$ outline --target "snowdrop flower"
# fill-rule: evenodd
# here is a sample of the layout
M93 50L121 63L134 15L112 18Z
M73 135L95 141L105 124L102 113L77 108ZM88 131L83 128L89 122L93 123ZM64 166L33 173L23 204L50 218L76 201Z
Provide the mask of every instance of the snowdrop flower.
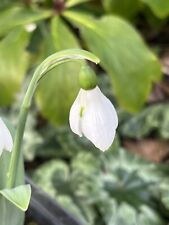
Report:
M114 139L117 126L118 126L118 119L116 111L114 107L108 98L103 95L98 86L93 87L95 88L89 90L85 90L81 88L77 97L70 110L69 120L70 126L73 132L80 136L84 135L87 138L98 148L103 151L107 150L111 145Z
M1 118L0 119L0 155L2 154L3 150L5 150L11 152L13 147L13 142L12 137L7 127Z

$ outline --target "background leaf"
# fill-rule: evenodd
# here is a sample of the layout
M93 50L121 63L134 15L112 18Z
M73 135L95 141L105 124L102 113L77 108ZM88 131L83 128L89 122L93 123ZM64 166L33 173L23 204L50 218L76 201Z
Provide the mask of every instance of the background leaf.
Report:
M19 6L14 6L6 9L1 12L0 13L0 28L1 26L0 32L0 36L1 36L8 32L17 26L29 24L36 21L47 18L51 16L51 11L49 11L27 8Z
M103 5L106 11L106 12L111 13L117 15L121 15L119 16L130 18L137 14L140 8L140 4L139 0L123 0L119 1L115 0L103 0Z
M70 166L63 161L55 160L48 161L42 165L34 172L33 177L37 184L50 194L66 208L83 221L84 224L97 224L97 219L102 224L125 225L136 224L140 225L144 224L157 225L165 225L165 223L159 214L158 201L161 197L160 189L164 188L164 182L167 186L168 181L167 174L169 169L159 165L148 163L136 156L131 155L125 150L117 148L115 152L111 150L103 155L98 153L97 155L93 152L89 150L88 152L80 152L70 160ZM76 206L80 211L75 210ZM131 218L126 221L126 218Z
M81 29L82 37L86 42L90 50L94 52L101 60L101 64L110 76L111 75L112 80L113 90L115 94L120 105L129 111L133 112L138 110L142 107L148 96L151 90L151 86L153 81L158 81L161 76L160 65L156 57L147 47L140 36L133 27L123 20L117 17L109 16L101 18L97 20L90 17L84 16L80 14L72 12L66 12L64 15L75 22Z
M78 75L80 68L80 64L77 62L70 62L59 66L50 72L41 82L38 88L36 98L38 106L45 117L49 119L49 121L55 124L63 124L68 122L68 116L71 105L73 102L79 89L78 80ZM78 48L79 46L77 40L63 21L56 16L52 21L51 28L52 36L46 34L44 41L44 55L45 57L53 52L58 51L63 49L74 48Z
M168 16L169 16L169 1L167 0L140 0L149 6L156 16L160 18L164 18Z
M26 46L28 45L29 37L30 34L23 29L21 28L17 28L9 33L5 38L0 41L0 87L1 91L0 96L0 105L8 105L12 103L16 98L17 94L20 90L22 82L28 66L28 55L26 52Z
M168 126L169 120L169 106L168 104L164 104L160 103L162 104L158 104L150 106L146 108L134 116L132 117L129 116L126 120L121 123L120 130L121 134L125 137L134 138L143 138L151 135L153 132L156 136L167 140L169 137L169 130Z
M66 3L67 8L68 7L72 7L75 6L79 4L81 4L85 2L92 1L90 0L68 0Z

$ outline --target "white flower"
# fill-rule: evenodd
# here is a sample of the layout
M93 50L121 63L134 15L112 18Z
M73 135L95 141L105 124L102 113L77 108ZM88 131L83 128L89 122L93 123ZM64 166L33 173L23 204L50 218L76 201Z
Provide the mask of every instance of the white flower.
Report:
M0 155L2 154L3 150L5 150L11 152L13 147L13 142L12 137L7 127L1 118L0 119Z
M37 27L36 24L33 23L25 25L25 28L27 32L33 32L36 28Z
M72 131L80 136L84 135L87 138L98 148L103 151L107 150L111 145L114 139L117 126L118 126L118 119L117 114L114 107L108 98L103 95L98 86L93 89L89 90L80 89L79 93L76 99L71 108L69 117L69 121Z

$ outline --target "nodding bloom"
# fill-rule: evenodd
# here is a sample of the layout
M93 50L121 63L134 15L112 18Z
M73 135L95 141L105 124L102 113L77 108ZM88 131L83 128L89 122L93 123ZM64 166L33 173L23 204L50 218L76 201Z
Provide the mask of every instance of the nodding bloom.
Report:
M113 105L108 98L103 95L98 86L94 88L89 90L85 90L81 88L78 95L73 104L70 110L69 120L70 126L73 132L80 136L80 137L84 135L87 138L98 148L103 151L107 150L111 145L114 139L116 131L118 124L118 119L116 111Z
M1 118L0 119L0 155L2 154L3 150L5 150L11 152L13 147L13 140L10 132L5 124Z

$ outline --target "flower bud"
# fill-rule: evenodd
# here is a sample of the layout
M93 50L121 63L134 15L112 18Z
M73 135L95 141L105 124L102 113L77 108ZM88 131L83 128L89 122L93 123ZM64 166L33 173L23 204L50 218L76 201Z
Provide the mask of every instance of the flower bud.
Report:
M79 83L82 89L86 90L90 90L96 87L97 83L97 78L95 73L94 72L89 66L85 65L83 66L82 66L79 76Z

